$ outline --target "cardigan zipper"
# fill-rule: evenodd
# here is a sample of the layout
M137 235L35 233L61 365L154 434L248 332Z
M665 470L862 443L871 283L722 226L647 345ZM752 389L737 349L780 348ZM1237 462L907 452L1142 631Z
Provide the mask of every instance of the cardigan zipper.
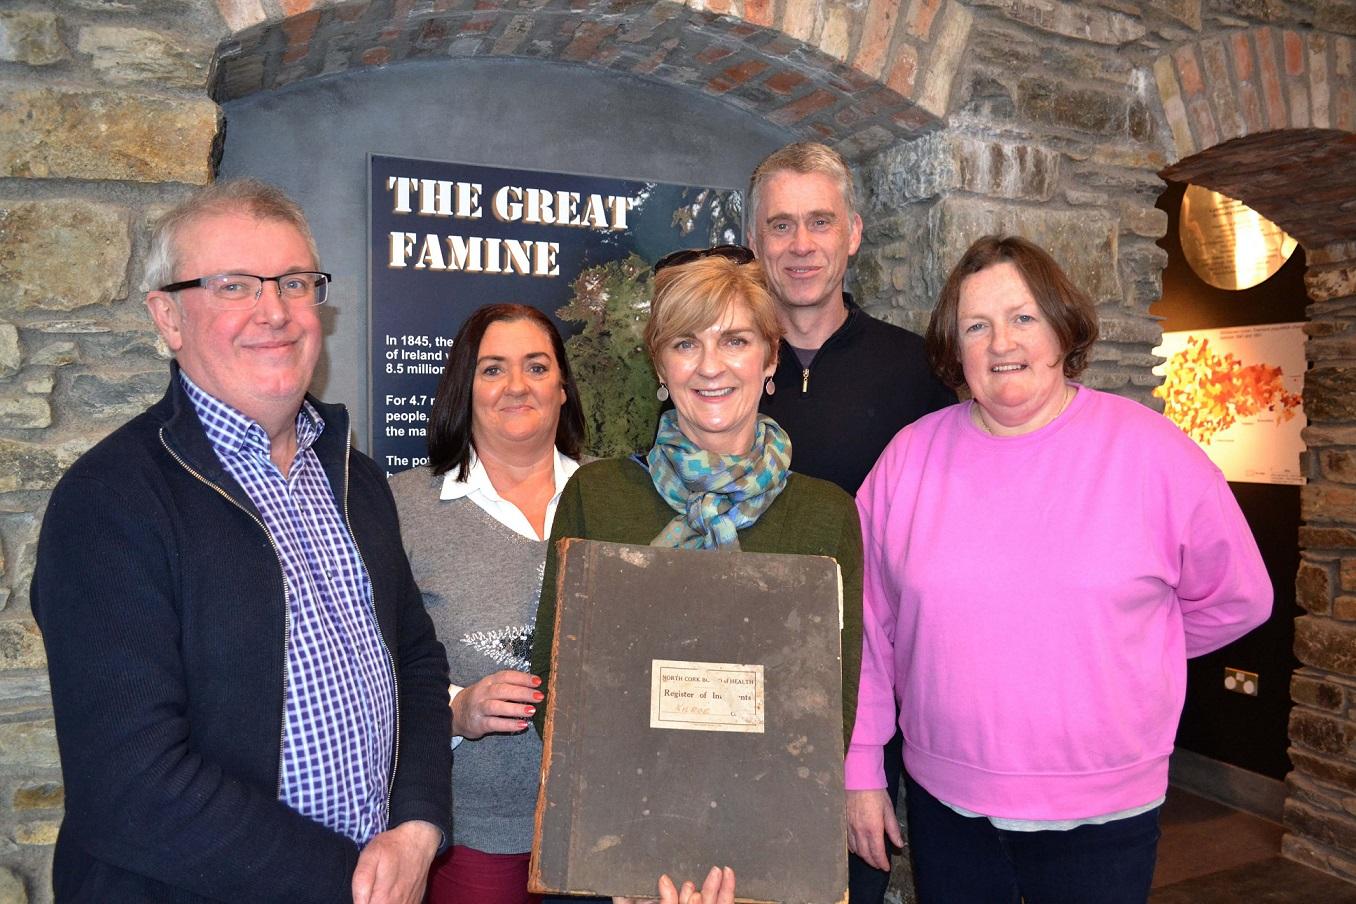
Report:
M400 716L398 675L394 658L382 633L375 605L375 587L372 583L362 552L353 533L349 516L348 500L349 494L349 478L352 438L350 433L346 438L346 447L344 459L344 476L342 490L342 502L345 525L371 589L369 606L379 638L385 652L393 683L394 742L391 765L388 776L385 804L385 820L389 829L392 792L397 772L400 748Z
M802 390L801 388L802 395L808 393L809 380L810 376L810 367L804 367L802 374Z
M290 595L281 553L271 533L260 519L243 506L221 487L205 478L183 460L166 441L163 426L159 430L159 438L163 447L186 472L216 492L230 503L239 509L258 525L266 537L278 560L280 571L283 575L284 605L284 635L282 684L283 696L282 714L280 722L276 790L277 797L281 800L283 791L283 774L282 761L286 732L286 698L288 690L288 675L287 670L292 628L290 610Z

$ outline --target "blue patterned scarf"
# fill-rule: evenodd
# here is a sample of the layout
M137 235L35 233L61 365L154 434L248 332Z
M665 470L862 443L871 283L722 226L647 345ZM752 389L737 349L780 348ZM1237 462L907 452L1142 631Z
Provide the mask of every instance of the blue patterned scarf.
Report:
M791 442L785 431L771 418L760 414L752 449L746 455L730 455L706 451L696 446L678 427L675 409L663 413L655 443L647 457L651 479L659 494L678 514L652 542L651 546L739 551L737 530L754 524L785 487L791 458Z

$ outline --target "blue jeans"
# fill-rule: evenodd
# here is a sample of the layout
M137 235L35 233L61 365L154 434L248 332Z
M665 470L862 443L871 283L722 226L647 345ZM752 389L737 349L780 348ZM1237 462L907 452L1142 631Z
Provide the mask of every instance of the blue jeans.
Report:
M965 817L945 806L905 773L906 805L916 887L921 904L1097 904L1145 904L1149 896L1159 836L1158 808L1135 817L1063 831L1020 832L996 829L985 817Z

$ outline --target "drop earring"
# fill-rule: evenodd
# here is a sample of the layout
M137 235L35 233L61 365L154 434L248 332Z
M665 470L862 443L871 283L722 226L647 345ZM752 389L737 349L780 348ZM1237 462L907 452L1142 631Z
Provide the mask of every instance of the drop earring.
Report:
M767 395L770 396L774 395L776 388L775 383L772 377L768 377L765 381L764 389Z
M664 383L660 383L656 395L657 399L662 403L668 401L671 396L667 387Z

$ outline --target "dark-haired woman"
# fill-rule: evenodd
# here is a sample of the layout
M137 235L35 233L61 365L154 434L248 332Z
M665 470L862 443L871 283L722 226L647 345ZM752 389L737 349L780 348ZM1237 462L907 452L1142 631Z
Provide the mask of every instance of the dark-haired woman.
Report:
M927 332L929 361L949 386L967 386L972 399L924 417L900 432L884 451L857 496L865 542L865 639L858 718L847 760L850 843L867 861L883 861L883 836L895 826L882 772L882 747L898 725L904 737L908 822L919 900L952 904L1142 904L1149 896L1168 768L1186 683L1186 659L1221 647L1268 618L1272 589L1252 535L1220 470L1171 422L1140 404L1076 384L1098 332L1094 308L1045 251L1021 238L989 236L974 243L949 276Z
M529 720L543 697L529 671L529 658L548 535L561 490L576 469L584 432L583 412L558 331L543 313L524 305L498 304L480 308L469 317L456 337L437 391L428 427L429 466L392 477L404 541L417 582L450 661L452 727L454 739L452 847L432 865L427 900L436 904L516 904L541 900L527 892L526 883L542 745Z

